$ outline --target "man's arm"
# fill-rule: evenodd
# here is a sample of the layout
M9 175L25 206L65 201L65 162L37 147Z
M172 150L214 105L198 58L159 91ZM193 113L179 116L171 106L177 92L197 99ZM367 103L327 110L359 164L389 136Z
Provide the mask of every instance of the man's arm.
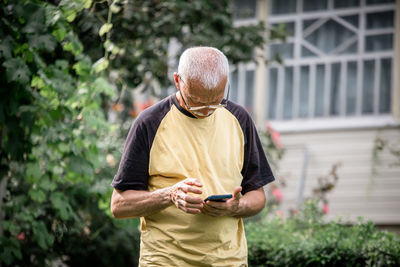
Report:
M114 217L119 219L128 218L133 218L146 216L154 214L174 204L183 211L187 213L200 213L200 210L203 206L203 202L202 198L193 196L186 194L189 192L197 194L201 194L203 192L198 188L203 186L197 179L189 178L170 187L165 188L153 191L152 192L139 190L127 190L123 191L116 189L114 189L111 200L111 211Z
M261 211L265 206L266 200L265 193L263 187L248 192L242 197L240 197L240 191L243 189L240 187L235 187L232 198L224 202L207 201L202 210L204 214L212 216L229 216L241 218L250 217L255 215Z

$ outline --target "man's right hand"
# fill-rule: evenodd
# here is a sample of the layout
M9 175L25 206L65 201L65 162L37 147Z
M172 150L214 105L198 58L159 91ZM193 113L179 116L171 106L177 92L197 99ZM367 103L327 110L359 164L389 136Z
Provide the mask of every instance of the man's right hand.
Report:
M202 198L198 197L188 194L190 192L196 194L202 194L202 190L199 188L203 186L198 179L192 178L188 178L171 187L170 196L171 201L176 205L176 207L187 213L196 214L201 213L201 209L203 206L204 202Z

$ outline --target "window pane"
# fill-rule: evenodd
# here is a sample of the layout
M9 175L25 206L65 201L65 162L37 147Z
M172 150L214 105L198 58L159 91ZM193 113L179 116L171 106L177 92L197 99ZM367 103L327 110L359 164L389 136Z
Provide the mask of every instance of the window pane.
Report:
M357 63L355 62L349 62L347 65L347 70L346 99L346 115L355 115L356 113L356 107L357 87Z
M316 69L316 73L315 100L315 116L323 116L324 114L324 90L325 70L325 66L323 65L317 65Z
M392 3L396 2L394 1L396 0L368 0L366 1L367 5L376 4Z
M276 119L276 115L277 97L277 89L278 69L276 68L271 68L269 71L268 91L268 105L267 109L268 113L268 119Z
M357 28L358 28L359 22L359 16L357 15L351 15L349 16L342 16L341 18L348 22Z
M340 63L333 63L331 67L331 80L330 101L330 114L333 115L339 115L340 111Z
M234 0L233 9L233 18L236 19L242 19L255 18L256 16L257 4L257 0L248 0L244 1L238 0Z
M328 53L347 40L351 37L355 35L355 33L351 31L342 25L333 20L329 20L316 30L309 35L305 39L325 53Z
M299 105L299 117L303 118L308 117L309 96L309 66L302 66L300 69L300 80Z
M285 43L281 44L274 44L270 45L269 56L271 59L277 55L277 54L283 59L289 59L293 58L293 44L291 43Z
M272 0L271 3L271 14L283 14L292 13L296 12L296 0L288 0L284 1L280 0Z
M367 14L367 19L366 17L367 26L366 24L367 29L376 29L389 28L393 28L394 22L394 14L393 10L388 12L370 13Z
M392 74L392 59L386 58L388 59L382 59L381 63L381 67L380 88L380 95L379 112L382 113L390 113L391 105L391 90L392 78L391 80Z
M284 100L283 113L283 117L284 119L288 119L292 118L292 113L293 107L292 109L293 101L293 67L285 67L284 70L285 70L284 79Z
M341 52L338 54L352 54L357 53L358 47L358 43L357 41L355 42L351 45Z
M301 56L304 57L317 57L317 55L313 52L312 52L307 48L303 46L302 45Z
M315 19L310 19L308 20L304 20L303 23L303 30L307 29L308 27L317 21L319 20Z
M363 83L362 109L362 113L365 114L372 113L373 111L373 97L374 75L374 69L375 61L371 60L367 60L365 61L364 62Z
M246 71L246 86L245 106L249 113L252 113L253 109L254 90L254 72L253 70L250 70Z
M237 103L238 101L238 72L236 69L235 71L231 73L230 82L231 86L230 91L230 97L229 95L230 100L231 100Z
M368 52L391 50L393 47L393 34L383 34L379 35L375 35L367 36L366 39L366 46L365 50Z
M293 37L294 35L295 30L295 26L294 22L287 22L285 23L275 24L271 24L271 27L276 28L284 28L287 34L286 37Z
M327 8L327 0L303 0L303 11L309 11L326 10Z
M334 8L341 8L354 7L358 7L360 5L359 0L334 0Z

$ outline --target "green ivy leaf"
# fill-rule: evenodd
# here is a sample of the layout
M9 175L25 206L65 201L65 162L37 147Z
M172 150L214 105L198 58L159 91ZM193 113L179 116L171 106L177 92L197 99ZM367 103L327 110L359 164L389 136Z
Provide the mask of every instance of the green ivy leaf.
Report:
M109 61L103 57L102 57L93 64L93 69L95 73L97 73L101 72L106 69L107 69L108 65L109 65Z
M103 94L107 95L111 97L114 97L116 93L115 92L108 81L108 80L103 77L97 77L93 84L93 89L100 93L105 93Z
M32 79L31 83L31 87L32 87L40 89L44 87L45 85L45 84L42 78L38 76L34 76Z
M52 31L52 34L58 42L60 42L64 40L66 36L66 32L65 28L59 28L57 29Z
M75 55L78 55L82 53L83 51L83 47L76 35L75 36L72 32L68 32L66 38L65 37L66 42L63 44L63 48L65 51L69 51L71 52Z
M28 193L32 200L36 201L40 203L42 203L46 200L46 196L44 192L42 190L38 189L31 188Z
M27 166L26 171L26 175L29 177L34 178L34 180L36 180L42 176L42 173L38 163L28 163Z
M44 223L45 222L39 221L41 222L34 221L32 225L33 232L34 238L38 244L43 250L47 250L49 246L50 246L53 244L54 240L52 236L49 233Z
M49 34L45 34L41 35L33 34L28 37L28 41L29 45L33 48L36 48L40 50L45 50L49 52L55 51L54 50L57 44L53 36Z
M51 202L53 207L58 211L60 216L62 220L67 220L72 217L73 211L66 198L63 193L59 192L54 192L56 193L51 194L50 199Z
M16 82L22 84L27 84L30 80L30 75L31 73L28 67L25 63L21 58L17 57L18 58L13 58L6 61L2 64L6 69L7 79L10 82Z
M11 58L12 54L12 48L11 39L10 37L6 37L4 40L0 40L0 57L7 59Z
M75 174L83 175L87 175L89 176L93 174L94 173L92 165L87 159L81 157L75 156L71 156L73 157L70 157L68 166L71 171L77 173Z
M106 24L103 24L99 30L99 36L102 36L107 33L112 29L113 25L114 24L108 23L104 23Z

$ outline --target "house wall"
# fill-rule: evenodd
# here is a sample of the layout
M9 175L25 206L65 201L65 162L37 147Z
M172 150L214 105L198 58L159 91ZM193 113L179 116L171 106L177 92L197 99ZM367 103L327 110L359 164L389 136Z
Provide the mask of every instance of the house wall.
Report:
M299 133L285 133L281 135L282 143L286 150L284 157L280 163L279 171L275 172L279 183L283 178L287 185L282 189L284 197L283 205L279 208L287 215L290 208L296 208L305 157L305 148L308 152L308 161L305 178L304 198L312 196L312 189L318 185L318 177L327 175L335 163L341 164L337 171L339 178L336 187L328 194L329 208L328 219L338 218L340 215L344 220L356 221L359 215L378 224L385 225L400 224L400 166L390 167L390 164L396 162L396 158L385 149L380 155L381 164L376 164L377 174L372 176L373 165L373 153L374 141L377 136L400 148L400 127L386 127L384 128L356 129L320 131L310 131Z

